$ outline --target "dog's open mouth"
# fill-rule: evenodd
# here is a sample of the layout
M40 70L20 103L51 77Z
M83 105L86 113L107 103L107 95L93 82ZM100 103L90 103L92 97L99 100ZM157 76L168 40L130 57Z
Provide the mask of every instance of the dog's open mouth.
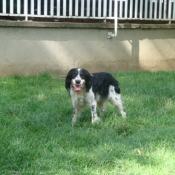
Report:
M83 86L84 85L80 85L74 84L73 85L75 92L80 92Z

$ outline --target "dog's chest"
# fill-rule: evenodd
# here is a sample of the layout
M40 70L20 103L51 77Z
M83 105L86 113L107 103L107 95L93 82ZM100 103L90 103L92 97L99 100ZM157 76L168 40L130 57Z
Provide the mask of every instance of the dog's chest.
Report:
M87 105L88 103L88 101L85 97L80 95L76 95L75 97L74 95L72 101L75 106L81 106L82 107Z
M72 102L74 105L75 106L81 106L79 107L89 106L90 105L92 100L91 95L90 97L87 93L83 94L84 93L80 94L81 93L77 94L72 94Z
M79 98L78 96L76 100L75 98L75 101L76 105L83 106L85 106L87 102L86 101L84 97L80 96Z

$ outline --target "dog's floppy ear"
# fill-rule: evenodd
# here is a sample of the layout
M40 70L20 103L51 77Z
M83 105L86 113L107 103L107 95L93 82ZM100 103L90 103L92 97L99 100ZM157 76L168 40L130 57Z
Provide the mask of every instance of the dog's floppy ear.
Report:
M65 80L65 88L69 91L70 90L71 82L73 74L76 69L74 68L75 69L71 69L68 73Z
M86 92L90 92L89 91L92 85L92 77L88 71L86 70L84 70L85 75L85 79L86 83L85 82L86 86L85 85L86 88Z

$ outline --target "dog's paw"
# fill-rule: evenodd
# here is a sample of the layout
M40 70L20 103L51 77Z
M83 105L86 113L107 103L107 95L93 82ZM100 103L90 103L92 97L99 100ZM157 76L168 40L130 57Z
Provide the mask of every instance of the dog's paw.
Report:
M102 120L98 117L97 117L93 119L92 120L92 124L98 123Z
M77 120L77 118L72 118L72 126L74 126L76 124Z
M126 116L126 112L122 111L121 114L123 119L124 119L128 118Z

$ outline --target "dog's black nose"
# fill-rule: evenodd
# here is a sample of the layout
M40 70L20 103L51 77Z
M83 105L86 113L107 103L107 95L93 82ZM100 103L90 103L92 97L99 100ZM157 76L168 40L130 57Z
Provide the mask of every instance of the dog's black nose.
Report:
M75 84L80 84L81 81L79 80L74 81L77 83Z

